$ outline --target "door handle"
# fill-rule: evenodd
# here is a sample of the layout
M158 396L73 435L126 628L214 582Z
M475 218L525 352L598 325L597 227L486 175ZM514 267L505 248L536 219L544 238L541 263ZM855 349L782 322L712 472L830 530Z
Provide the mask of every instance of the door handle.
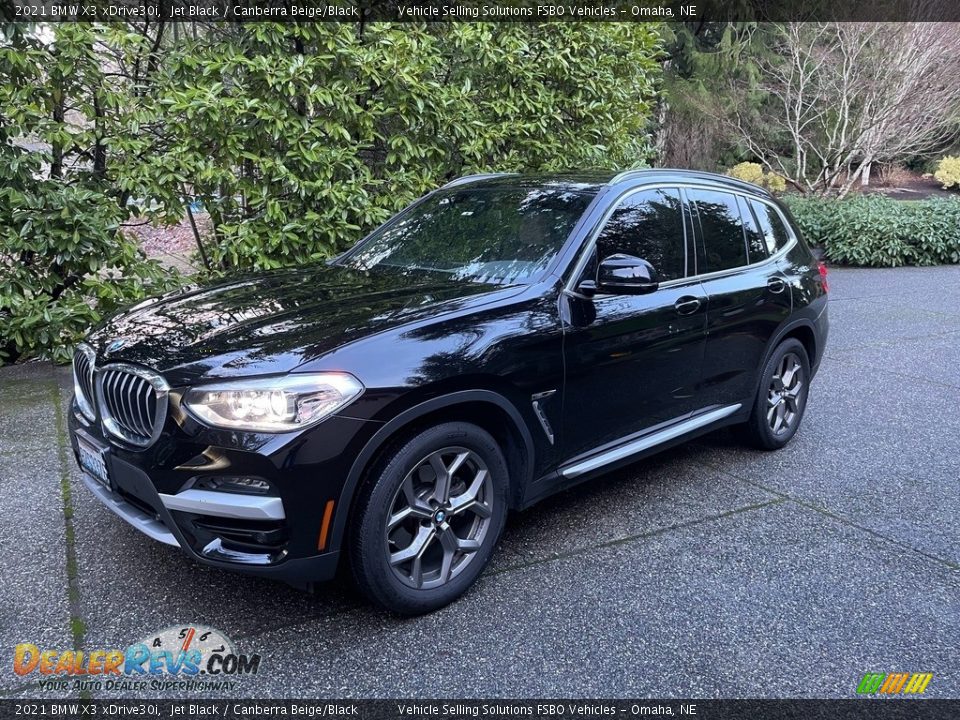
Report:
M779 294L785 290L786 284L783 279L776 277L770 277L767 282L767 286L771 293Z
M683 296L675 302L675 309L679 315L689 315L694 313L701 307L701 301L699 298L692 296Z

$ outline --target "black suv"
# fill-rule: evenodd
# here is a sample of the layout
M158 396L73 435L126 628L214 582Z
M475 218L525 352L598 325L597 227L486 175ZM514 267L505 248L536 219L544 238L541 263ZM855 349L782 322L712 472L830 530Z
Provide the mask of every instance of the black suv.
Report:
M95 329L74 356L75 402L70 418L73 446L87 485L109 508L152 538L178 547L199 562L305 585L333 577L343 555L364 593L394 611L413 614L438 608L465 592L491 558L509 509L522 509L557 491L720 426L739 424L755 446L775 450L796 433L828 334L826 269L814 258L783 206L762 189L730 178L686 171L646 170L610 175L531 176L487 175L461 178L417 201L328 265L253 275L208 288L193 288L138 304Z

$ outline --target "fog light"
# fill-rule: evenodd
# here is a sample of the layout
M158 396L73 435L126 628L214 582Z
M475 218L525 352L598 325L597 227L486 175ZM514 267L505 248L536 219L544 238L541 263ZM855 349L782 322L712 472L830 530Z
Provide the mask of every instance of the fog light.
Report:
M249 477L203 477L195 480L193 487L197 489L210 490L230 493L264 495L274 495L271 483L261 478Z

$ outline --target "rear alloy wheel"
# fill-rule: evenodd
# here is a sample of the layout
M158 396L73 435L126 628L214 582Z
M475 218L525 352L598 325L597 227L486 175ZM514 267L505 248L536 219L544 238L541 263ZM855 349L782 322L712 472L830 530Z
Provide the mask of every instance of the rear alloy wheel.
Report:
M382 464L358 497L357 518L351 544L352 567L359 586L371 599L400 614L417 614L432 611L453 601L471 585L489 560L504 524L506 513L507 465L496 441L481 428L467 423L453 422L435 426L412 438Z
M801 393L805 386L803 369L799 359L795 353L791 352L783 356L768 388L766 419L772 433L776 436L791 432L799 422Z
M751 416L745 427L748 440L754 445L762 449L778 449L784 446L794 435L799 427L805 409L809 387L810 372L808 356L802 343L795 339L788 339L779 345L769 359L761 376L760 386Z

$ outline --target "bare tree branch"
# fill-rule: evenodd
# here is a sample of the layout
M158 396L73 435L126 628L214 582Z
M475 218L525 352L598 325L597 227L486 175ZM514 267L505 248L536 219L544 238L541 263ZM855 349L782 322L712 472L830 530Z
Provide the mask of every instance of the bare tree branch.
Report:
M761 64L761 89L769 96L762 124L735 109L731 117L722 118L768 169L784 176L793 186L806 192L847 194L856 182L868 183L873 162L889 162L930 152L957 135L960 124L960 66L960 26L954 23L932 22L900 23L829 23L794 23L778 26L776 53Z

